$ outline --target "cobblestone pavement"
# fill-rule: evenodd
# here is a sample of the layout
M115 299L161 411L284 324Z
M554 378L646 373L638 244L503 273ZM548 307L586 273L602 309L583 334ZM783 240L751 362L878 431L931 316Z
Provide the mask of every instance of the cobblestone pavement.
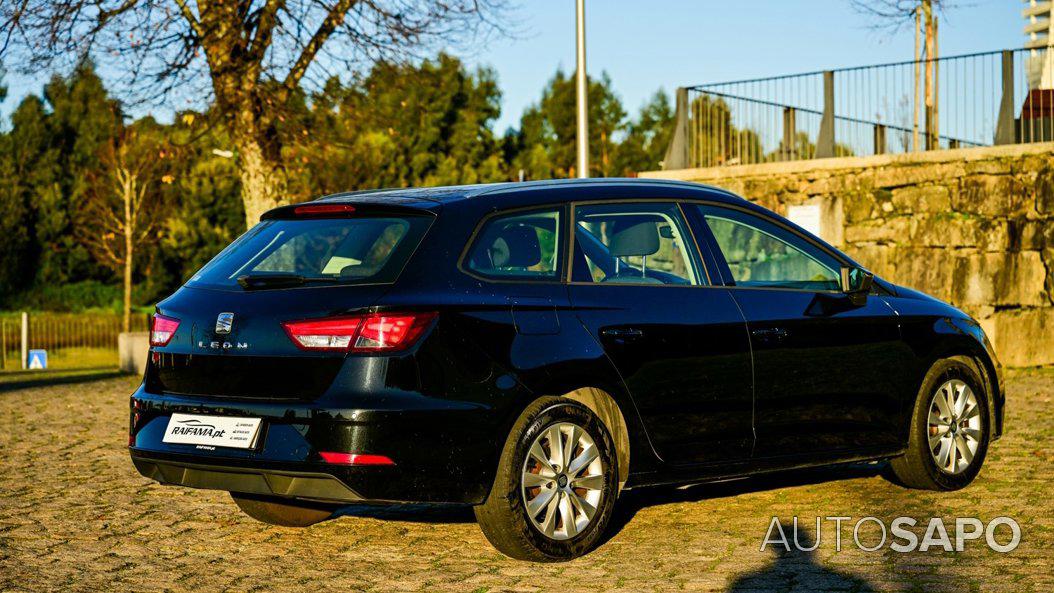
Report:
M1054 591L1054 401L1054 369L1009 374L1008 436L996 443L978 480L964 491L948 494L908 491L888 483L869 468L816 471L707 486L627 492L620 504L612 538L594 553L570 563L542 565L511 561L489 547L468 511L430 507L350 508L339 518L305 529L274 528L243 517L225 493L159 486L135 473L125 450L126 404L134 382L128 378L0 393L0 591L320 591L596 591L600 590L815 591ZM962 554L932 549L924 553L862 552L852 542L853 526L859 517L875 516L888 521L902 515L918 518L920 536L930 516L940 516L952 530L955 517L1014 517L1023 528L1020 547L1001 555L973 540ZM824 520L816 553L779 554L759 549L773 515L787 521L797 515L815 540L815 517L852 516L842 527L842 552L835 552L835 523ZM865 545L877 544L879 533L875 523L863 523L859 536ZM1009 534L1001 527L998 536L1004 542Z

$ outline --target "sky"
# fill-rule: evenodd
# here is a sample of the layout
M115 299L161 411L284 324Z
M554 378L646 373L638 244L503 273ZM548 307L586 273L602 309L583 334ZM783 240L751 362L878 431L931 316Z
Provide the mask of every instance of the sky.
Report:
M872 30L873 20L854 11L849 0L586 0L587 71L593 76L607 71L627 111L633 114L660 87L671 93L679 86L912 59L914 43L911 26L896 33ZM458 53L469 65L495 68L503 94L503 112L494 129L499 132L517 124L524 109L539 100L544 86L559 67L570 73L574 69L575 29L574 0L520 0L511 24L516 33ZM940 25L940 55L947 56L981 51L1021 47L1025 41L1020 0L960 0L945 15ZM6 117L24 94L39 92L47 76L25 78L8 75L9 96L0 107L0 114ZM153 108L158 119L169 120L172 114Z

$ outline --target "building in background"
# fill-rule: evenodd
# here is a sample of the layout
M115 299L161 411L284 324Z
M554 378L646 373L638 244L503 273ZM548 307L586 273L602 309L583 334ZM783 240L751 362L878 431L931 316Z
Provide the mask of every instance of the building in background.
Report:
M1026 21L1024 32L1028 39L1025 45L1031 51L1026 65L1029 89L1049 89L1054 88L1050 51L1046 50L1054 38L1052 34L1052 22L1051 18L1052 2L1035 0L1022 0L1027 5L1022 11L1022 15Z

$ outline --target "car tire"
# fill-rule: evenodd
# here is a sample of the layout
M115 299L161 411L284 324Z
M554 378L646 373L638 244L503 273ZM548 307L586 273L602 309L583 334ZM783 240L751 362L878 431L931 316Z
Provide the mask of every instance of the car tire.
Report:
M230 492L231 497L241 510L247 515L258 521L272 525L287 527L306 527L330 518L336 507L319 503L312 503L275 497L252 495Z
M956 357L940 360L931 367L922 383L913 409L907 450L902 456L892 459L890 466L894 481L908 488L949 491L961 489L971 483L977 476L985 459L991 436L991 416L989 410L989 396L979 372L969 359Z
M473 507L484 536L501 552L515 559L545 562L567 561L587 553L600 543L610 519L618 491L616 454L610 434L597 416L582 404L559 398L544 398L531 404L516 421L504 445L492 488L484 504ZM551 444L556 439L563 444L555 453Z

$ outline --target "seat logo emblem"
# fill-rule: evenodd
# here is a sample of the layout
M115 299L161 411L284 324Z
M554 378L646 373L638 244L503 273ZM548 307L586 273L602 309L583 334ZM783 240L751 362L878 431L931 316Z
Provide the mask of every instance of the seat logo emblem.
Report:
M224 335L230 334L232 328L234 316L233 312L223 312L218 315L215 327L215 334Z

